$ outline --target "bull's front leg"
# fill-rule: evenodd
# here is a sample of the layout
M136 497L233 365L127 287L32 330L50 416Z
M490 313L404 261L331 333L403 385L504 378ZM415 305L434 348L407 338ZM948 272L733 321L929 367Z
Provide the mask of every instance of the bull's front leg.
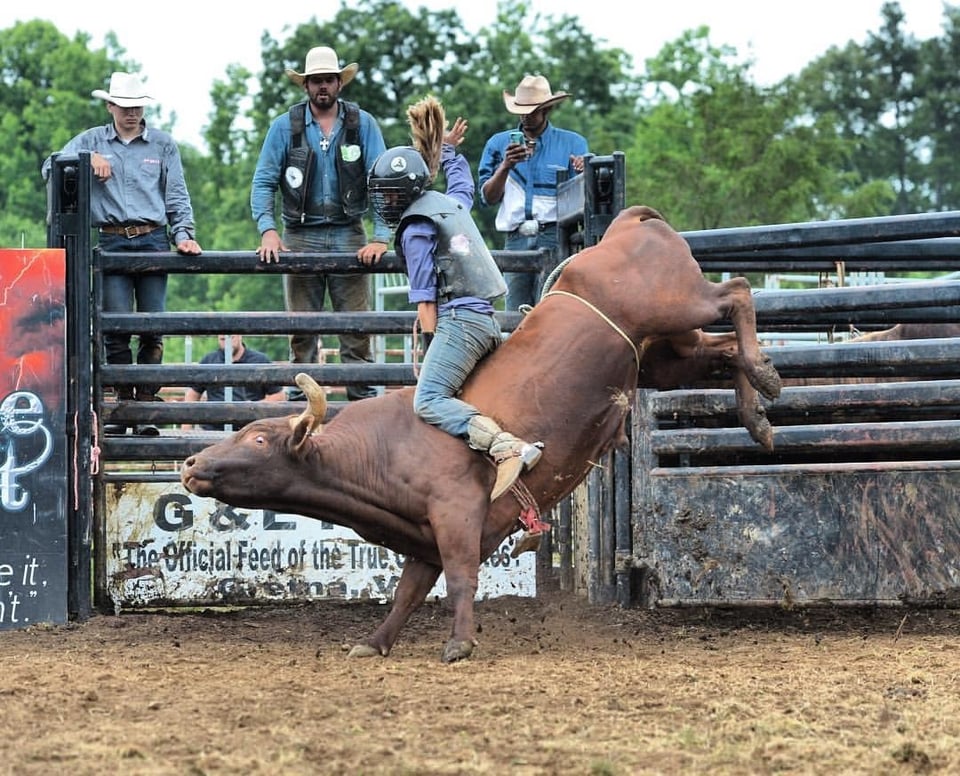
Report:
M410 617L423 603L442 572L440 567L414 558L407 558L396 589L393 605L387 617L366 642L353 646L348 656L355 657L387 656L395 642L399 633Z
M469 658L476 644L475 635L474 603L478 586L478 575L481 558L481 534L489 511L488 490L477 479L460 483L458 493L449 495L442 507L432 514L430 519L442 561L448 600L453 610L453 624L451 636L444 647L441 657L442 662L450 663Z
M474 605L478 583L479 560L471 562L445 563L444 570L448 596L453 603L454 619L451 636L444 648L441 658L442 662L449 663L468 658L476 645L475 630Z
M772 362L761 350L757 334L755 307L749 284L745 278L738 277L721 284L723 304L736 333L743 371L752 386L764 396L772 401L779 396L782 388L781 379Z
M733 378L737 405L738 416L741 423L748 431L752 439L769 451L773 451L773 429L766 415L766 411L761 402L757 391L749 381L743 369L738 366L734 370ZM742 360L738 357L734 360L736 364Z

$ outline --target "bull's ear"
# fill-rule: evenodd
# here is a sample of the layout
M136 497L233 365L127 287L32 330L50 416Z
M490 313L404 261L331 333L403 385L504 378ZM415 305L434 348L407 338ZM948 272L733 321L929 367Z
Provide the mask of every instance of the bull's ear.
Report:
M295 432L298 426L302 423L306 423L309 427L307 433L320 433L323 429L322 418L318 418L307 409L298 416L288 416L287 421L291 430Z
M311 415L305 413L300 416L295 418L291 416L290 420L292 431L291 444L293 448L300 452L304 449L307 441L313 432L315 425L318 430L322 430L322 425Z

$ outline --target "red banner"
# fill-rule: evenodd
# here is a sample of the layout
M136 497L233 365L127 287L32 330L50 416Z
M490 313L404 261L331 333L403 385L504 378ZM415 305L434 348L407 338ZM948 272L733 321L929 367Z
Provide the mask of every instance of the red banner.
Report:
M24 627L39 622L65 622L67 603L67 448L65 414L66 365L65 251L59 249L0 250L0 629Z

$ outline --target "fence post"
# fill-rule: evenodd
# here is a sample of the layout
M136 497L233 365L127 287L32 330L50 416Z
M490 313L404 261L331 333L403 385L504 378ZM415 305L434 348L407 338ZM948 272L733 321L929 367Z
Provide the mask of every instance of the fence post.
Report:
M96 427L89 366L93 359L90 333L91 309L91 225L89 208L92 174L89 152L82 152L78 156L54 154L48 186L48 215L47 246L53 248L64 248L66 253L66 315L67 388L66 395L67 441L70 458L67 475L68 556L68 615L85 620L92 612L91 583L91 552L93 532L93 506L91 490L91 454L94 449L93 432Z

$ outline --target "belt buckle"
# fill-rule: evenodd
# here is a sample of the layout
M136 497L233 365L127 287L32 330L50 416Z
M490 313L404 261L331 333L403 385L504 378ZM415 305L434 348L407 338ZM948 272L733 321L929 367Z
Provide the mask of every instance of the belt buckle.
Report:
M540 230L540 223L535 219L529 219L521 223L517 230L521 236L529 237L536 236Z
M128 239L131 239L139 235L139 227L136 225L129 225L122 227L124 236Z

